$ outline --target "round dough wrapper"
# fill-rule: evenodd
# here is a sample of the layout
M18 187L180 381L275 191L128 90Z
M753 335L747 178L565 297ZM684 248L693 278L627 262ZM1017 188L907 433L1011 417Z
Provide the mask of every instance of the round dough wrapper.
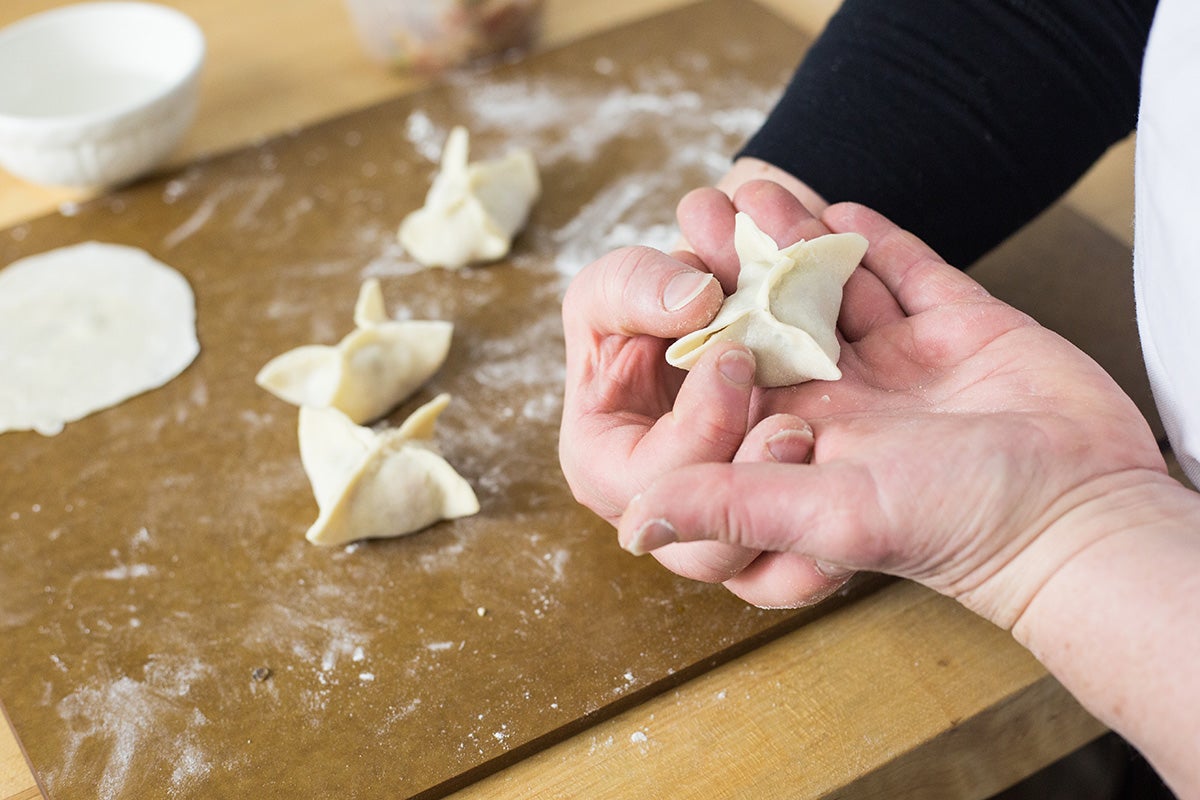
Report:
M0 271L0 432L31 429L48 436L61 432L63 425L162 385L179 375L200 352L195 330L195 299L184 276L139 248L88 241L20 259Z

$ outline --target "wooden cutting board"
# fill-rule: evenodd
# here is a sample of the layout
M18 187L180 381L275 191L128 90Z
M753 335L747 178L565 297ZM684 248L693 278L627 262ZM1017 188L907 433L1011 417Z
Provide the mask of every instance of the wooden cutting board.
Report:
M772 102L804 49L804 38L751 2L712 0L483 76L467 78L219 158L0 233L0 263L87 238L138 245L184 272L197 292L202 355L171 385L74 424L52 440L28 433L0 435L0 623L4 646L0 695L51 797L437 796L515 761L854 598L854 592L806 612L764 612L621 553L608 527L574 504L559 475L555 450L562 371L558 305L570 275L597 255L622 244L671 244L673 204L684 191L711 181ZM324 551L301 538L317 513L295 449L295 411L252 384L265 360L298 344L335 341L351 328L350 313L360 282L380 277L391 312L402 316L449 319L457 325L450 361L423 392L389 418L392 425L437 391L456 396L440 425L442 449L480 494L482 514L404 539ZM1136 351L1128 284L1128 248L1061 205L978 264L972 273L999 294L1084 346L1152 413ZM535 149L546 193L508 262L458 273L417 271L394 243L394 227L423 198L443 137L454 123L468 126L480 158L519 144Z
M0 262L89 239L140 246L185 274L196 291L201 356L170 385L73 424L55 438L14 432L0 437L0 622L5 648L0 695L50 797L379 796L403 797L447 792L820 614L845 598L804 613L752 610L722 590L677 579L620 551L610 528L574 503L559 472L555 450L563 369L559 303L572 274L616 245L671 244L677 197L716 178L773 101L805 45L801 35L752 3L718 0L616 31L487 75L472 76L243 150L1 232ZM453 321L457 327L448 363L422 392L388 419L394 425L436 392L455 396L438 429L443 452L480 494L481 514L406 538L323 550L302 539L317 510L298 459L295 410L256 387L252 377L269 358L299 344L335 342L350 329L355 293L365 278L380 277L391 314ZM418 270L394 242L397 222L422 202L445 134L456 123L470 128L476 157L494 156L517 144L534 149L545 192L509 261L458 272Z

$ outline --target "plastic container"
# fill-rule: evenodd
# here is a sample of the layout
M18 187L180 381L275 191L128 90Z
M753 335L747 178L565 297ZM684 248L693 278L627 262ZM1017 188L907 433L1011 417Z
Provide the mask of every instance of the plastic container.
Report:
M532 46L540 32L543 0L345 0L352 19L367 51L373 58L400 71L427 76L462 67L474 67L519 56Z

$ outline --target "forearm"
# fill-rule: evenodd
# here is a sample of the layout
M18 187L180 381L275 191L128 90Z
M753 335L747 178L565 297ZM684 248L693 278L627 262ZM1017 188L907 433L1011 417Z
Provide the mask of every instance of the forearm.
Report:
M1069 540L1085 529L1092 543L1061 566L1039 590L1013 628L1013 634L1099 719L1138 747L1180 797L1200 797L1200 667L1200 495L1163 476L1105 493L1055 524L1044 536L1061 536Z
M880 211L927 242L953 265L964 267L1053 202L1112 144L1131 132L1135 124L1141 59L1155 5L1154 0L1064 0L1052 4L1010 0L905 0L846 0L804 59L778 106L740 154L768 161L798 178L829 201L854 200Z

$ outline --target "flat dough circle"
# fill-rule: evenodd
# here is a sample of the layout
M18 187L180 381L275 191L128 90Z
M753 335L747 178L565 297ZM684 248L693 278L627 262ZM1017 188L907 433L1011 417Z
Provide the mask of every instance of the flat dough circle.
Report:
M184 370L200 351L195 329L194 293L181 274L135 247L89 242L45 252L16 261L0 272L0 433L12 430L34 430L45 435L56 435L64 425L166 383Z

